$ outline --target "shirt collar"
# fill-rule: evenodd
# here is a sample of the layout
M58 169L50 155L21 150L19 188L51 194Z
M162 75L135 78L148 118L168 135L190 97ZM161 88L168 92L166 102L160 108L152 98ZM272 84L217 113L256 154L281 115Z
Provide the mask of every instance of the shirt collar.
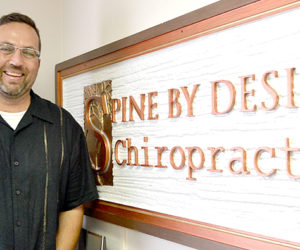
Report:
M48 122L52 123L54 122L53 118L51 114L51 110L49 108L49 102L43 99L31 90L30 94L31 98L31 103L28 110L30 114Z

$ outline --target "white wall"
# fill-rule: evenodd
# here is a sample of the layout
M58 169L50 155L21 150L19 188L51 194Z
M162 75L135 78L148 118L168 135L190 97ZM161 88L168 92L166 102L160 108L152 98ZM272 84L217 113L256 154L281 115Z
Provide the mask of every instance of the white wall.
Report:
M55 101L55 80L54 67L61 58L61 46L60 42L62 37L61 34L61 12L62 10L60 0L43 1L39 0L28 0L24 1L20 0L11 0L1 4L0 12L0 16L8 14L12 12L20 12L29 16L35 21L40 32L42 43L41 64L39 73L35 84L33 88L36 92L36 93L49 100Z
M190 0L186 1L182 0L117 0L88 0L84 1L80 0L63 0L63 53L62 59L65 60L73 57L118 40L177 17L202 7L210 3L216 2L216 0Z

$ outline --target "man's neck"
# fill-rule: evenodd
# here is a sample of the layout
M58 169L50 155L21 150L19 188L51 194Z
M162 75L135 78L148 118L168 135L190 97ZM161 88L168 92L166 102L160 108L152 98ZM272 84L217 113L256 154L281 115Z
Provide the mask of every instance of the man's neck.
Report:
M13 113L20 112L27 110L30 104L31 100L31 97L29 92L28 94L21 96L23 97L15 98L5 98L2 96L0 96L0 111L9 112Z

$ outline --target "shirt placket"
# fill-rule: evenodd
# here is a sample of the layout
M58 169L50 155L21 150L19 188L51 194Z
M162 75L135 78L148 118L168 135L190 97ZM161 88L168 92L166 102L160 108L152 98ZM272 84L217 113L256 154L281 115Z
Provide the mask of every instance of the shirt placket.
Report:
M16 147L17 147L16 142L16 136L12 136L11 147L11 166L12 176L11 174L12 182L12 187L11 191L12 191L13 211L14 236L14 243L15 249L23 249L24 245L23 239L22 235L24 235L24 219L22 215L22 205L21 207L22 202L21 200L23 195L22 186L22 184L19 178L20 175L22 170L22 162L20 162L20 158L19 157L16 153L17 152Z

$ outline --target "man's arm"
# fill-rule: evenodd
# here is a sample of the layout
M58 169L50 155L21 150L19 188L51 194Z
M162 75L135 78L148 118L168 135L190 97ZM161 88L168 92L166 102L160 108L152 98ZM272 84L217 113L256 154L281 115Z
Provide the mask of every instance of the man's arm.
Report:
M84 211L83 205L81 205L69 211L61 212L59 215L59 223L58 230L56 236L56 250L72 250L74 249L79 238L82 225L82 222Z

